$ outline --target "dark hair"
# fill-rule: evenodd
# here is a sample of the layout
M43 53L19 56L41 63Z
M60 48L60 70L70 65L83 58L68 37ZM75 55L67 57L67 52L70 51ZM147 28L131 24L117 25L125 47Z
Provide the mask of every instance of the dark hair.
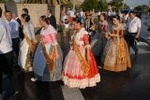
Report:
M0 6L0 19L2 16L2 10Z
M5 13L11 13L12 15L12 12L8 10L6 10Z
M80 21L79 17L76 16L76 17L71 20L74 21L77 23L78 23L82 24L81 19Z
M47 22L45 23L50 24L49 21L49 19L44 15L43 15L40 17L42 21Z
M30 16L27 14L23 14L20 16L24 19L25 19L26 22L29 22L30 20Z
M28 9L26 8L21 9L28 14Z
M52 10L50 9L48 9L49 13L53 14L52 13Z
M115 15L111 18L115 18L120 21L120 17L117 13L117 15Z
M133 10L132 9L129 13L129 14L133 13L131 14L135 14L137 13Z
M106 14L105 13L101 13L100 16L102 15L106 21Z

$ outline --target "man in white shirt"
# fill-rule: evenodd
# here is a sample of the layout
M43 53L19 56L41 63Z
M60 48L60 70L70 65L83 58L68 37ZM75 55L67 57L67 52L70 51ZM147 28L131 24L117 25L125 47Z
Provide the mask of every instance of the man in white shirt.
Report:
M141 21L137 16L136 18L136 13L134 11L130 11L129 14L130 19L129 19L127 24L128 38L129 41L128 42L129 46L131 46L135 52L135 54L136 56L138 52L137 43L136 45L136 40L138 40L141 30Z
M14 18L13 20L12 12L10 11L5 11L5 16L7 24L10 26L10 30L12 42L12 46L16 56L16 59L18 59L19 49L19 39L20 41L19 36L19 24Z
M2 14L2 10L0 7L0 94L2 94L3 90L2 92L2 88L3 72L6 76L7 75L8 78L11 79L14 84L13 84L15 88L15 93L18 93L17 88L17 77L15 71L14 73L13 59L12 42L10 34L9 27L1 18Z

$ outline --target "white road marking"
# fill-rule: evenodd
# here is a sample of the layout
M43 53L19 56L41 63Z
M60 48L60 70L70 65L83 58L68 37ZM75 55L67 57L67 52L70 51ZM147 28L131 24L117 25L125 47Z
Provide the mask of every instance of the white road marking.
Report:
M75 89L77 88L73 89L66 86L62 86L61 88L62 88L63 95L65 100L85 100L82 94L79 89Z

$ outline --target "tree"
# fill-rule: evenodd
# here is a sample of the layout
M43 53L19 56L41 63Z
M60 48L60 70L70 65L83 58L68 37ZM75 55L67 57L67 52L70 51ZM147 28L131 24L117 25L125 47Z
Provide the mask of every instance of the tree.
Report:
M136 6L134 9L134 10L143 11L147 12L149 10L149 6L147 5L139 5L141 6Z
M94 10L92 9L97 10L106 10L108 8L108 4L107 4L106 0L85 0L81 6L82 9L83 7L83 10Z
M12 2L14 2L14 0L0 0L0 3Z
M122 9L124 4L123 3L124 0L111 0L113 1L109 2L109 5L111 5L113 9L117 9L115 10L119 9Z
M108 9L108 2L107 4L106 0L100 0L98 3L98 10L104 11Z
M125 3L123 9L130 9L130 7L126 4Z

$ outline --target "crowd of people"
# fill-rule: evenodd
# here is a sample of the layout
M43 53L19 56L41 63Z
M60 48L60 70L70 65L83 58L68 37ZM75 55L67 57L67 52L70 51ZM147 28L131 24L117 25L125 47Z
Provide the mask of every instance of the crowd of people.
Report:
M61 14L61 20L60 24L63 30L63 35L66 36L67 35L66 30L69 30L70 26L75 30L71 37L70 45L70 49L67 56L63 57L63 53L61 47L58 42L57 37L57 26L55 17L50 9L47 10L47 15L43 15L39 18L39 22L41 26L40 36L38 40L35 37L35 33L33 23L30 15L27 8L22 8L22 13L19 17L15 17L11 11L5 11L4 13L6 20L1 19L3 13L0 7L0 64L1 62L0 71L0 94L4 93L3 92L2 87L3 74L7 75L12 81L15 88L15 94L19 93L19 84L16 71L15 66L17 66L25 72L33 71L34 75L31 79L32 82L39 81L56 81L63 80L64 84L71 88L83 88L96 86L101 80L100 72L99 72L98 68L102 68L105 70L116 72L120 72L125 71L132 66L130 58L130 46L132 47L136 56L138 53L138 49L136 43L139 37L141 28L141 21L136 15L134 11L130 11L127 15L114 13L111 17L110 13L100 12L96 15L97 20L94 19L90 11L85 12L85 14L82 10L79 12L75 12L69 9L66 13L64 10ZM112 25L108 24L112 23Z

